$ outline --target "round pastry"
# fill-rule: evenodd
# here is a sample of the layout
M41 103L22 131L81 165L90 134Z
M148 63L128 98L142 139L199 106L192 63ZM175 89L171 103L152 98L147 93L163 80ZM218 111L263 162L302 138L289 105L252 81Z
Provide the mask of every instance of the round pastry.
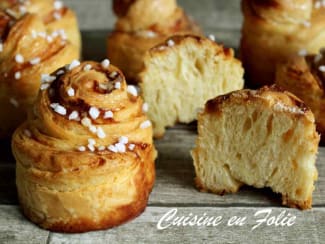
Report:
M46 83L48 87L40 92L36 102L29 115L28 120L19 127L13 135L12 148L16 161L16 181L19 200L24 214L32 221L42 227L52 231L69 232L82 232L113 227L125 222L137 216L145 209L149 194L153 186L155 175L154 162L156 154L152 139L152 127L143 110L143 103L134 86L127 86L125 79L120 70L111 65L107 59L101 63L89 62L80 63L75 61L65 68L62 68L51 74L54 81Z
M144 60L144 69L139 75L140 86L143 99L149 104L148 115L154 126L154 133L155 137L163 137L166 127L173 126L176 122L189 123L197 119L197 110L203 108L207 100L234 90L242 89L244 85L244 81L243 77L244 71L240 61L234 58L234 53L232 49L224 47L207 38L189 35L184 36L173 36L164 42L149 50L146 54Z
M118 18L115 26L115 30L108 36L108 56L112 63L120 68L124 73L128 81L133 82L138 82L138 75L143 67L143 59L147 50L160 43L172 35L179 34L194 34L201 35L201 30L186 14L180 7L178 7L175 0L133 0L135 1L126 0L122 1L116 0L113 3L113 8Z
M257 87L274 83L276 65L288 59L290 56L299 54L303 56L307 53L316 54L321 47L325 44L325 7L320 1L304 0L271 0L267 1L253 0L242 0L242 9L244 16L244 21L242 29L242 36L240 50L240 54L245 70L247 81L253 86Z
M176 0L113 0L113 9L115 13L118 18L116 24L116 30L120 31L131 32L142 30L150 29L154 25L164 26L166 27L171 24L167 22L170 22L176 9L178 8Z
M0 118L0 138L10 136L14 130L26 117L26 111L30 105L34 102L40 87L40 82L43 73L49 73L79 57L79 52L77 48L65 39L65 35L61 32L57 31L50 34L46 34L46 29L43 23L39 17L33 14L27 14L18 19L1 11L0 12L0 101L1 105Z
M324 89L325 81L325 49L323 49L316 55L309 55L305 57L294 57L290 60L277 66L276 75L276 79L275 77L276 84L298 96L301 99L310 107L314 114L316 119L317 129L321 134L323 139L325 136L325 87Z
M42 19L44 24L45 24L47 33L52 33L55 31L59 31L64 32L70 42L77 47L80 53L81 47L81 38L77 20L75 13L70 9L64 5L62 1L52 0L2 0L0 3L0 8L16 18L22 17L25 13L32 13L38 15Z
M196 147L192 152L196 174L196 186L203 191L209 191L220 194L237 192L242 185L247 185L259 188L269 187L275 192L281 194L283 204L292 207L307 209L312 207L312 194L314 190L314 183L317 178L316 157L318 149L319 137L316 131L314 116L310 109L299 99L292 94L273 86L263 88L259 90L240 90L218 97L207 102L204 111L198 115L198 137L196 143Z

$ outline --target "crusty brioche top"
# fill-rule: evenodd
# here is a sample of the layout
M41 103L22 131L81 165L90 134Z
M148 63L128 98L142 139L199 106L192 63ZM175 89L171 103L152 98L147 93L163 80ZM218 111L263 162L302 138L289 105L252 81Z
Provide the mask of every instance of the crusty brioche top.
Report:
M303 101L291 93L283 90L275 85L269 87L266 86L258 90L252 90L246 89L239 91L232 92L215 98L208 101L205 107L205 112L210 113L217 113L221 111L222 106L226 103L243 103L243 97L248 104L256 99L262 99L266 102L276 110L289 113L295 116L305 116L308 121L313 122L315 121L314 116L310 109L305 105Z
M118 17L118 20L116 24L116 29L124 31L134 32L143 30L148 28L158 23L163 23L167 21L174 14L177 9L177 5L176 0L114 0L113 5L114 11Z
M148 53L147 52L147 57L149 57L154 54L157 53L168 51L173 51L170 49L168 49L168 47L179 46L181 46L189 42L195 42L196 44L203 45L208 45L211 47L215 48L215 55L223 55L228 58L234 58L234 52L232 48L228 48L221 45L207 38L200 36L188 34L186 35L175 35L170 37L164 42L157 45L150 49ZM240 64L240 61L236 59L233 59L239 62Z

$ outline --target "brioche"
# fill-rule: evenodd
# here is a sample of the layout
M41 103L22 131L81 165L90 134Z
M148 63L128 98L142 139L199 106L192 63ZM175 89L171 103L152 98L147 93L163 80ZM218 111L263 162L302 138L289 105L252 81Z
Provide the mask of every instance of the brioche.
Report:
M153 26L157 24L161 26L166 25L167 27L171 18L172 20L175 10L178 8L176 0L117 0L113 0L113 8L114 12L118 18L116 24L116 30L121 31L132 32L136 31L149 29Z
M0 10L0 102L1 106L0 115L0 138L10 137L19 124L25 120L27 111L36 99L41 83L42 74L51 72L79 57L79 52L78 48L70 43L61 32L55 32L46 34L46 28L41 19L36 14L26 14L22 17L18 19Z
M82 232L110 228L121 224L137 216L145 209L150 192L153 186L155 175L154 163L156 152L152 139L152 126L142 109L143 105L142 99L137 95L135 87L127 85L121 71L109 64L107 59L101 63L91 62L80 63L75 61L66 67L58 70L49 76L54 78L46 82L29 114L28 120L19 127L13 135L12 146L13 153L16 160L16 182L20 204L23 212L26 217L41 227L52 231L67 232Z
M16 18L20 18L27 13L35 14L41 19L46 27L47 34L50 34L56 31L64 32L64 34L69 41L81 52L81 36L79 31L77 18L75 14L71 9L64 5L62 1L48 0L22 0L0 0L0 9L6 12Z
M218 95L243 88L244 83L243 78L243 69L240 62L234 58L233 50L221 46L207 38L188 35L184 36L176 36L172 37L165 42L151 49L146 55L144 61L144 70L139 74L140 82L140 86L144 100L149 104L148 116L152 120L154 128L154 136L160 137L164 134L166 126L173 126L176 122L189 123L195 120L197 116L197 110L203 107L206 101Z
M183 9L178 7L175 0L136 0L132 1L128 0L115 0L113 3L113 8L118 18L116 22L114 31L109 35L107 43L107 55L111 62L122 70L129 82L138 83L138 73L143 69L143 59L146 52L151 48L162 42L170 36L177 34L192 34L201 35L201 30L195 22L187 16Z
M319 140L319 136L316 132L313 115L303 102L290 93L282 91L275 87L265 87L259 90L243 90L230 93L208 101L203 112L199 114L198 123L198 135L195 148L192 152L196 174L196 184L199 189L205 191L210 191L217 194L232 193L237 192L242 185L247 185L259 188L270 187L273 191L282 195L282 201L284 205L305 209L312 208L312 193L314 189L314 182L317 178L317 171L315 164Z
M325 6L321 1L303 0L270 0L266 1L256 0L242 0L242 8L244 19L242 30L242 36L240 48L240 54L245 70L245 74L250 86L257 87L273 84L275 77L275 70L278 63L284 62L293 55L304 55L307 53L316 54L321 47L325 44Z
M304 101L311 109L315 116L318 133L319 131L324 139L325 134L325 92L324 88L325 80L325 48L316 55L309 55L305 57L298 56L294 57L286 62L277 65L275 82L279 86L291 92Z
M19 1L17 0L4 0L0 2L0 9L10 14L16 18L20 18L27 13L34 14L41 18L43 22L46 27L46 32L49 34L55 31L64 31L66 37L72 44L76 46L80 53L81 45L81 37L80 32L78 26L77 18L75 14L71 9L64 5L62 1L46 0L48 1L40 0Z

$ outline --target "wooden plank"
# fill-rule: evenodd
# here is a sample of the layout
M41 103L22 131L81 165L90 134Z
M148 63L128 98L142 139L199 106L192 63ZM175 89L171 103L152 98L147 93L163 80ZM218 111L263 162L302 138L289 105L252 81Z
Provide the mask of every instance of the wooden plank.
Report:
M274 194L268 189L254 189L249 187L245 187L236 194L230 194L223 196L219 196L207 193L198 193L193 185L194 171L192 164L192 159L189 152L193 147L196 135L196 132L192 130L169 130L164 139L156 142L159 153L159 157L156 163L157 173L157 181L153 192L150 199L151 205L160 204L198 205L202 204L206 205L235 205L244 206L248 205L257 206L280 206L280 196ZM317 163L317 167L319 172L319 178L316 184L316 188L313 195L313 200L314 206L325 206L325 148L320 146Z
M240 0L231 0L233 1L220 0L216 1L206 0L194 1L196 0L178 0L179 5L184 8L186 12L190 15L205 29L209 28L220 29L240 29L242 20L242 17L240 9ZM111 0L94 0L90 1L86 0L65 0L64 2L77 12L78 17L81 30L101 30L112 29L115 23L116 18L111 9Z
M228 194L224 196L219 196L208 193L199 193L194 186L194 170L190 151L193 147L196 136L196 126L194 124L187 126L181 125L167 131L164 139L155 141L159 154L156 164L157 172L156 183L150 198L149 205L154 206L174 205L181 206L224 206L228 205L245 206L281 206L280 196L274 194L268 189L254 189L249 187L245 187L236 194ZM0 164L0 204L17 204L14 177L14 162ZM319 178L316 184L316 189L313 196L314 206L325 206L325 148L321 147L319 151L317 165L319 173Z
M35 244L40 243L46 243L49 235L49 232L41 229L37 227L26 219L22 215L17 206L10 206L0 205L0 243L31 243Z
M270 208L272 211L270 216L278 217L282 211L285 211L285 217L289 214L296 217L295 222L292 226L268 226L263 223L254 230L251 229L258 224L257 220L263 219L266 213L253 216L259 212L268 210L264 208L220 207L202 207L188 208L184 207L178 208L175 216L169 220L161 222L161 226L165 227L169 224L177 217L187 217L191 216L204 217L222 217L221 223L216 226L170 226L166 229L160 230L157 229L157 224L166 213L175 208L173 207L148 207L144 213L136 219L122 226L109 230L85 233L83 234L69 234L51 233L48 237L48 232L41 229L24 219L17 206L6 206L0 205L0 243L72 243L179 243L278 243L282 242L291 243L322 243L325 237L323 229L325 218L325 208L316 208L310 211L302 211L284 208ZM228 221L234 216L246 218L243 226L229 226Z

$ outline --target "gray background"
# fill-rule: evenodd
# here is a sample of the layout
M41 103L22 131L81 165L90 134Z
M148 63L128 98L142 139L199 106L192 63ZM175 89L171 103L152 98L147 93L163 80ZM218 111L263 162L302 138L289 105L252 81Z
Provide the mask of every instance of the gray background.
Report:
M240 0L179 0L178 2L188 13L194 17L201 26L207 31L215 29L240 29L242 17L240 11ZM64 0L65 3L77 12L81 30L105 30L112 29L115 21L115 17L111 10L111 0Z

